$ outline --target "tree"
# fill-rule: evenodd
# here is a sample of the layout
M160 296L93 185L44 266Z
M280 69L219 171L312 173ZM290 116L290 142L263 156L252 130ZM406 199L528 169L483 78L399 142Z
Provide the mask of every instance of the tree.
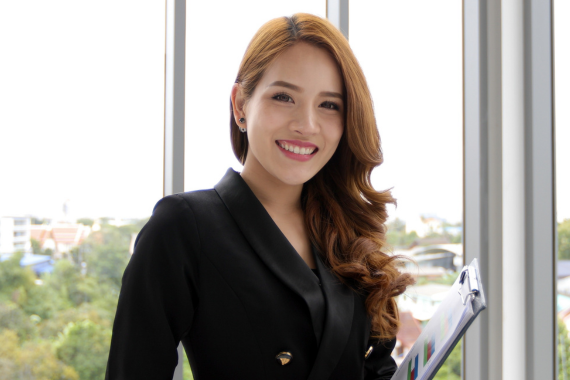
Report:
M386 236L387 243L391 246L397 248L410 246L418 237L416 231L412 231L406 234L406 226L405 222L397 218L396 219L386 224L387 231Z
M41 321L38 325L39 335L41 338L49 340L61 333L69 323L78 321L89 320L96 324L110 329L112 326L112 319L113 315L108 315L89 303L85 303L76 308L71 308L59 311L50 318ZM105 318L110 316L110 319Z
M116 227L109 225L103 225L101 231L91 234L83 246L87 268L87 273L97 278L101 282L111 283L118 289L120 289L122 276L125 268L130 258L129 249L131 234L135 227L131 226Z
M33 253L39 255L43 254L40 243L37 239L31 238L30 241L31 241L32 249Z
M13 331L6 329L0 331L0 367L0 380L27 379L49 379L72 380L80 380L77 372L71 367L64 364L55 357L49 342L34 343L30 342L21 347L17 334Z
M565 219L564 221L558 224L558 258L561 260L570 260L570 219Z
M35 276L31 269L21 267L20 263L23 253L18 251L5 261L0 262L0 301L4 301L11 300L17 303L24 303L28 290L34 286Z
M89 218L81 218L77 220L77 223L82 224L86 226L92 226L94 222L94 220Z
M111 330L96 324L89 320L84 321L68 324L54 345L57 357L65 363L75 369L82 380L98 380L104 378L108 355L111 337Z
M8 329L17 333L20 339L25 339L34 335L35 331L34 324L30 319L18 305L9 301L4 303L0 303L0 330L4 329Z

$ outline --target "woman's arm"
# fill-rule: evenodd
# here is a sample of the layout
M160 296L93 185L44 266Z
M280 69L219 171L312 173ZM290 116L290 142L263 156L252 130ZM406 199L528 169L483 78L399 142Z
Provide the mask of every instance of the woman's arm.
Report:
M377 339L370 339L368 347L373 346L374 348L371 354L365 361L365 367L364 371L365 373L364 380L389 380L397 369L397 365L391 356L391 353L396 344L396 338L392 339L392 340L379 343Z
M149 221L138 235L134 253L123 275L122 284L114 326L105 380L154 379L171 380L178 361L177 347L181 339L190 329L198 299L196 282L200 248L198 231L196 221L188 203L179 196L175 195L164 198L158 202Z

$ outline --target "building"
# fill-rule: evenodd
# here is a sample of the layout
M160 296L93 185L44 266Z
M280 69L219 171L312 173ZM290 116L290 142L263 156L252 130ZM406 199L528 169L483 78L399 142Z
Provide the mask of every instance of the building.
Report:
M22 251L26 253L31 253L31 243L30 239L31 235L31 219L28 217L0 217L0 254L11 254L17 251Z
M32 225L30 229L32 238L38 241L41 249L50 249L53 253L53 258L57 259L62 258L64 254L68 252L73 248L80 245L91 232L91 227L82 224L70 223L57 223L52 225Z

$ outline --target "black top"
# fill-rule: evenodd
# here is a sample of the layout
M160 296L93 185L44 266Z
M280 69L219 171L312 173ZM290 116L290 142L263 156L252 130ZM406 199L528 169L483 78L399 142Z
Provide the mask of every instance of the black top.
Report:
M318 251L314 251L318 272L316 276L293 248L239 174L230 169L214 189L184 193L166 197L158 202L149 221L137 236L135 251L125 271L114 325L106 379L156 379L171 380L177 361L177 345L182 340L196 380L223 379L307 379L312 380L389 379L397 368L390 355L396 341L380 342L370 339L370 321L365 309L365 297L342 284L328 268ZM276 355L287 351L292 358L288 364L276 360ZM366 360L365 353L372 344L376 348Z

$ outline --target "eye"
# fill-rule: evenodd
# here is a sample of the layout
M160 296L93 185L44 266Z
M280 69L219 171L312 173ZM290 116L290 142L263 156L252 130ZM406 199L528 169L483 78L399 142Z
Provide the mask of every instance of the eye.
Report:
M286 102L293 102L293 99L288 95L284 93L281 93L274 95L272 98L279 101Z
M339 105L333 102L329 101L326 101L321 104L321 107L328 109L334 110L338 110L340 109Z

